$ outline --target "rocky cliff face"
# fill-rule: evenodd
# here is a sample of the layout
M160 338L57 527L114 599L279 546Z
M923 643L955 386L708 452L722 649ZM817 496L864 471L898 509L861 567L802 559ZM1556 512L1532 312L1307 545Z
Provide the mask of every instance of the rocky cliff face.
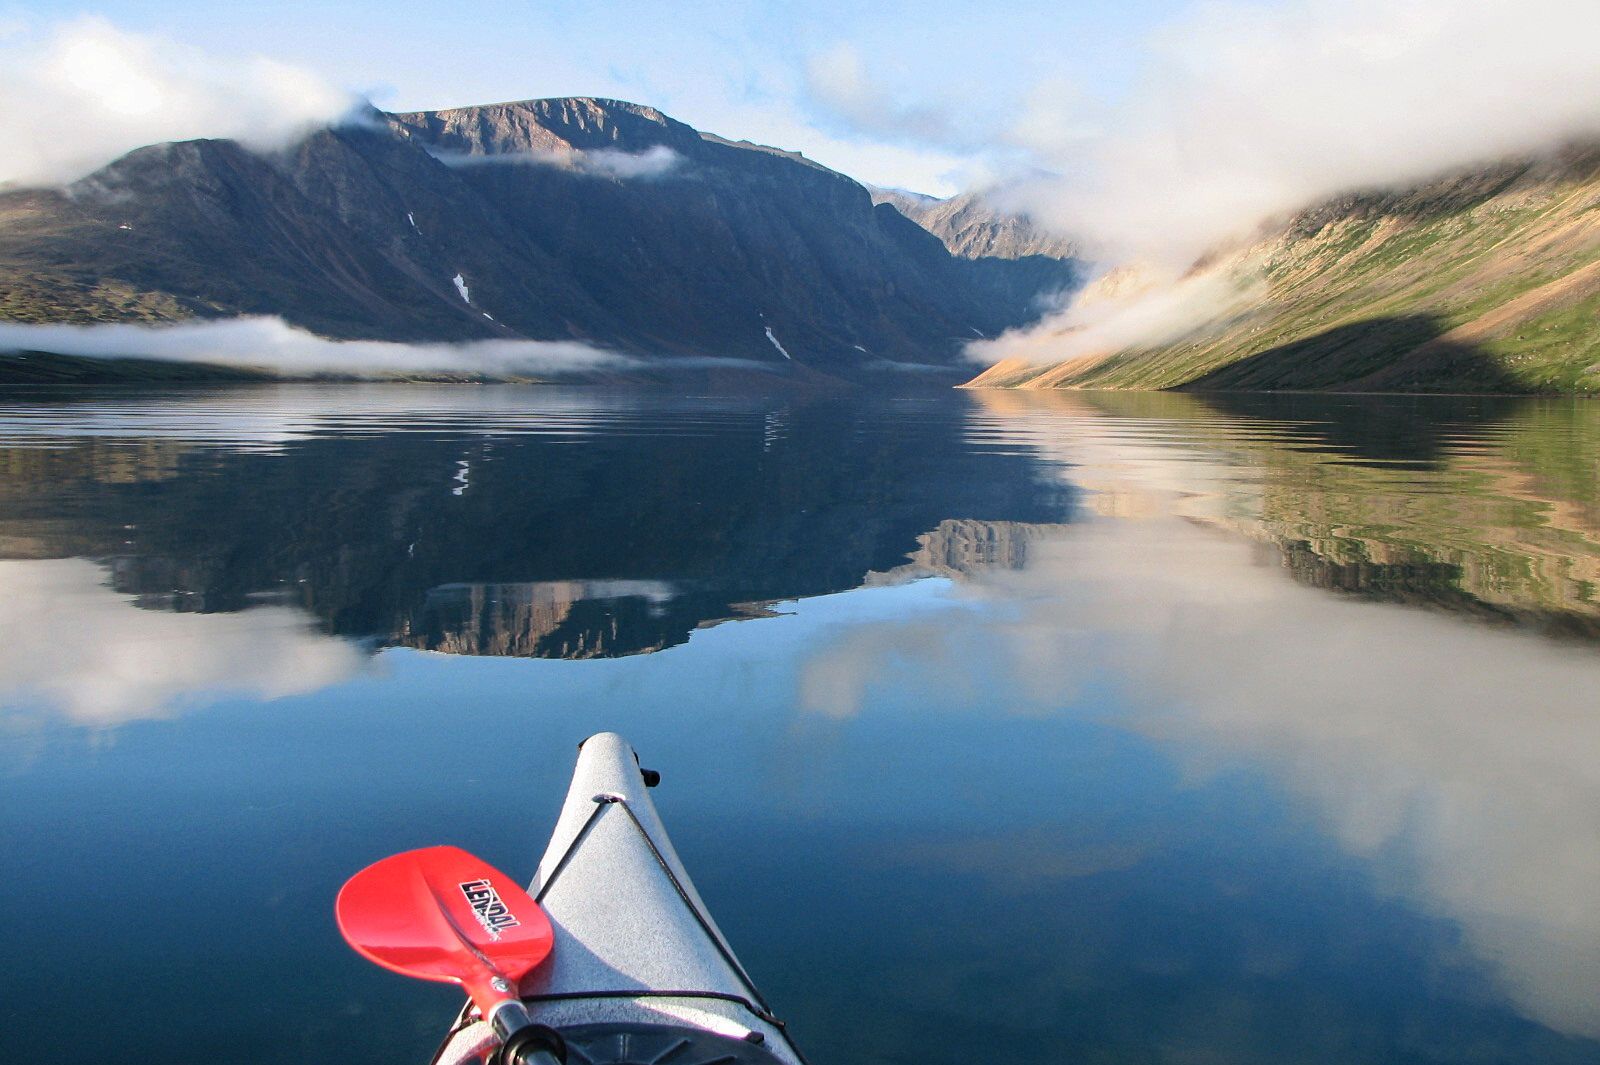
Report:
M963 341L1028 321L1039 289L1060 287L1073 265L1047 256L1024 266L952 255L938 239L891 207L874 204L865 187L797 155L701 133L650 108L613 101L563 98L400 115L373 112L363 122L314 133L287 151L265 157L226 140L161 144L136 151L70 188L0 193L0 317L31 321L160 320L269 313L328 336L411 340L574 339L640 355L711 355L846 370L876 363L953 363Z
M1089 352L1051 366L1001 362L972 383L985 386L1182 389L1228 391L1273 389L1369 391L1600 392L1600 148L1579 146L1543 158L1508 161L1451 174L1413 188L1359 192L1329 200L1269 229L1251 244L1219 251L1192 271L1243 293L1236 305L1186 335L1153 346Z

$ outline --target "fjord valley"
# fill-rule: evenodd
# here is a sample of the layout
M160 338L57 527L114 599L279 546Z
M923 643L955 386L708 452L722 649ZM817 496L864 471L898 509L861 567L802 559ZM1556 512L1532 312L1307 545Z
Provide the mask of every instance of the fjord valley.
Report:
M305 1065L1600 1065L1600 70L1596 0L1118 0L1109 3L624 0L599 6L352 0L336 5L26 0L0 14L0 1064Z

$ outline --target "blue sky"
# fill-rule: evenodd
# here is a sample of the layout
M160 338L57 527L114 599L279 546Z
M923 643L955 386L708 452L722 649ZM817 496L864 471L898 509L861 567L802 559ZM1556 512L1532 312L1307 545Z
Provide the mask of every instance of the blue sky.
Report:
M969 179L973 153L926 136L901 135L882 126L864 130L819 98L809 70L818 57L845 51L869 58L873 88L887 99L961 115L961 122L1003 124L1041 83L1092 98L1118 97L1137 76L1140 43L1184 6L1176 0L1025 0L981 7L944 0L863 5L835 0L802 3L666 2L631 0L595 5L470 0L453 4L354 2L204 3L193 0L112 0L93 4L29 3L3 8L9 24L55 22L81 15L99 15L125 30L159 35L217 55L259 54L298 64L389 109L419 109L540 96L601 94L651 104L701 128L796 149L866 180L948 192Z

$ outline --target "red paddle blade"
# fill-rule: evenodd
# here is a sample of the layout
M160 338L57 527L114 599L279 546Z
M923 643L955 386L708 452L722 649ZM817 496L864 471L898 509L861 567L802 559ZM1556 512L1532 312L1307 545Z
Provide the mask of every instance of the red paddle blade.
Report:
M514 997L517 982L550 953L554 935L543 911L515 882L482 860L456 847L440 846L404 852L381 860L349 878L336 899L335 914L342 935L356 951L384 968L417 978L461 983L486 1013L494 1002ZM506 984L494 986L501 976Z

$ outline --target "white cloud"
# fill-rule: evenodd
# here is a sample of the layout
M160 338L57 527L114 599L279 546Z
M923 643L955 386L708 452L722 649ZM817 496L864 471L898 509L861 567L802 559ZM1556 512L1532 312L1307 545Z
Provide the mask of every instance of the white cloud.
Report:
M811 98L833 117L839 119L856 132L883 137L949 146L953 143L968 143L970 139L958 130L954 113L946 108L929 104L907 102L872 76L860 51L849 43L841 42L808 58L805 68L806 86Z
M1600 132L1600 67L1593 42L1600 39L1600 6L1589 0L1293 0L1275 5L1224 3L1197 5L1150 41L1140 83L1120 106L1076 121L1098 123L1098 133L1057 137L1072 118L1065 112L1042 124L1035 114L1024 132L1044 163L1068 176L1035 184L1027 200L1034 213L1064 230L1095 240L1106 257L1188 260L1218 241L1246 233L1264 218L1346 189L1416 181L1452 166L1539 149L1570 137Z
M264 607L231 614L176 613L139 609L130 597L108 588L103 568L85 559L37 561L0 561L0 630L8 634L0 644L0 702L13 722L25 722L42 710L78 726L109 727L135 720L170 716L192 700L236 693L266 700L310 692L358 674L368 659L355 644L316 632L303 611L285 607Z
M35 351L109 359L136 358L180 362L194 362L304 374L328 373L373 376L402 373L554 374L636 366L638 359L571 341L489 340L455 343L403 343L383 341L326 339L292 326L275 317L245 317L154 326L118 323L85 325L0 323L0 351Z
M1252 271L1223 264L1176 279L1146 273L1120 286L1114 273L1083 292L1064 309L1031 326L1007 332L997 338L968 344L964 354L975 361L989 363L1012 359L1043 365L1096 356L1136 346L1169 343L1218 328L1257 304L1266 286Z
M679 153L664 145L657 145L640 152L632 153L614 149L604 149L582 152L578 168L582 171L605 175L624 180L660 177L679 168L685 160Z
M1005 141L1024 150L1031 159L1062 159L1069 153L1079 151L1097 135L1097 129L1088 117L1088 99L1078 84L1069 78L1057 76L1036 84L1022 100L1016 116L1000 133Z
M701 127L732 138L802 152L814 161L856 179L884 187L902 188L941 196L952 195L981 180L975 171L976 161L968 152L845 136L830 136L789 114L783 107L748 108L699 123Z
M638 152L609 149L491 153L475 153L440 151L433 153L438 160L452 167L469 167L507 165L526 165L560 167L582 174L607 177L623 180L658 178L678 170L686 161L680 153L666 145L655 145Z
M161 38L123 31L101 18L84 17L38 29L22 29L0 38L0 177L0 182L51 184L74 180L137 147L158 142L206 137L233 138L258 149L278 146L315 127L337 120L355 107L355 98L304 70L255 55L212 56Z
M1593 42L1600 39L1600 5L1588 0L1289 0L1273 6L1238 3L1197 4L1150 41L1138 85L1120 105L1098 112L1075 110L1070 88L1043 89L1005 136L1030 148L1034 162L1054 175L1021 179L1008 189L1009 203L1047 227L1071 234L1090 257L1108 263L1138 262L1165 281L1119 306L1073 306L1038 325L970 350L980 362L1012 357L1049 363L1166 341L1229 318L1248 298L1250 285L1218 268L1182 281L1186 268L1204 253L1257 232L1262 223L1342 191L1411 184L1456 167L1549 148L1576 137L1600 134L1600 73ZM1200 298L1214 288L1218 301Z

